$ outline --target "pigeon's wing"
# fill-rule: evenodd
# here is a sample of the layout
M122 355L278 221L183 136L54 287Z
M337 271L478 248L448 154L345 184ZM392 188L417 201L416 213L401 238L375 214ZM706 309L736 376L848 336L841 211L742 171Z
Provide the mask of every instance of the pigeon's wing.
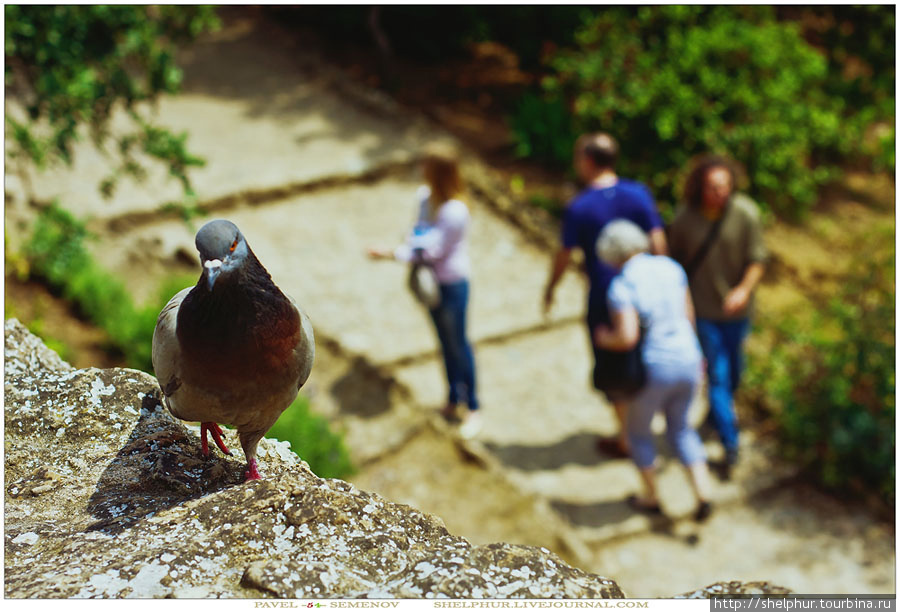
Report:
M181 385L180 374L181 352L176 333L177 318L179 307L193 287L189 287L180 291L168 302L159 315L152 339L152 362L155 373L165 398L170 397Z
M301 325L300 334L300 338L294 349L293 355L299 371L298 375L297 388L299 390L307 380L311 371L315 354L315 343L313 330L311 322L304 310L299 305L291 296L287 296L291 303L297 311L299 316Z

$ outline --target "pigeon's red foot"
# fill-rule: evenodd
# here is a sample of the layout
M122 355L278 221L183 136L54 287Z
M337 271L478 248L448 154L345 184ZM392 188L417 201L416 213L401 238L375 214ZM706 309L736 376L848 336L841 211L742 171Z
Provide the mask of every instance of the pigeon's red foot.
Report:
M214 440L219 449L226 455L231 455L230 451L224 443L223 438L222 440L223 432L216 422L201 422L201 452L204 457L208 457L209 453L207 436L207 432L211 433Z
M257 468L257 462L255 458L250 458L248 461L248 467L245 473L245 482L252 480L257 480L261 478Z

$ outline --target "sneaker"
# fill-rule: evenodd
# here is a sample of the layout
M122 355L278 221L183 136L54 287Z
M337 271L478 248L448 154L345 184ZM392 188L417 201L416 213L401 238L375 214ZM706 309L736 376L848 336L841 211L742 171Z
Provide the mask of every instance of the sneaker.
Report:
M460 435L467 440L473 439L481 431L482 425L481 415L476 411L470 411L460 428Z

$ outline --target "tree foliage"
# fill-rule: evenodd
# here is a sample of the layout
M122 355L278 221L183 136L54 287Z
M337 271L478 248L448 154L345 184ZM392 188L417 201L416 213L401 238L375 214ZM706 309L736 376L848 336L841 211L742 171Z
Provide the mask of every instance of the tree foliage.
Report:
M539 93L525 96L512 120L519 153L567 166L571 159L571 144L578 132L608 130L619 139L622 150L621 172L648 182L661 201L675 204L679 175L693 155L713 151L732 155L746 166L754 195L775 211L793 216L802 214L816 197L818 187L836 176L838 162L856 153L865 125L893 110L893 68L888 93L883 82L876 87L890 99L890 105L863 96L868 105L849 107L838 91L826 57L804 39L798 22L778 21L770 7L742 7L661 6L600 9L576 34L576 46L553 55Z
M841 120L848 125L847 134L861 135L858 143L862 153L873 160L876 170L893 171L895 164L895 130L893 121L895 102L895 65L896 17L894 7L889 5L853 6L780 7L778 11L786 17L793 17L804 25L804 37L827 58L828 76L825 86L827 93L845 102ZM873 123L881 129L872 131Z
M824 485L836 489L877 492L883 501L892 506L895 495L895 304L893 231L881 230L872 234L860 248L867 256L858 258L849 270L838 295L825 301L825 307L806 321L789 319L778 322L772 350L750 361L746 387L757 402L774 415L783 449L790 458L811 469Z
M186 150L186 134L173 134L149 121L140 104L154 101L160 94L177 92L183 75L175 63L175 47L218 25L213 8L200 6L55 5L6 5L5 80L8 92L22 102L27 116L17 118L7 112L6 119L17 153L43 167L58 160L71 165L74 143L81 138L80 128L85 125L95 146L110 153L105 147L111 141L114 171L99 187L106 196L111 194L118 179L125 174L140 179L146 174L137 156L138 152L165 164L171 175L181 182L186 194L191 194L187 170L204 162ZM131 123L130 131L113 135L109 125L115 109L124 108Z

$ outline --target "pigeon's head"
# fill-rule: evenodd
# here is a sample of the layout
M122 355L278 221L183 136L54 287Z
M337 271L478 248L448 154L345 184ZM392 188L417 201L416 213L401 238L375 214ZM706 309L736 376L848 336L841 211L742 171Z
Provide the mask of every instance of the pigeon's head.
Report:
M227 220L219 219L208 222L198 231L195 241L203 268L202 277L211 291L218 278L227 278L235 271L241 268L248 259L250 251L245 239L235 224Z

